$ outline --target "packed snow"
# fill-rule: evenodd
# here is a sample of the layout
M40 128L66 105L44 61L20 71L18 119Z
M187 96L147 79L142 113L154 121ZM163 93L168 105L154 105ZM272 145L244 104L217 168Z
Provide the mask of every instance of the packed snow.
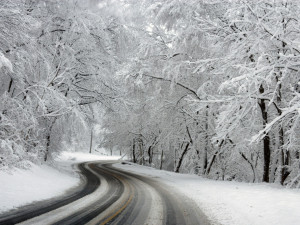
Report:
M293 225L300 225L300 190L287 189L280 186L276 186L271 184L251 184L228 181L216 181L202 178L196 175L178 174L170 172L157 170L152 168L140 166L132 164L119 164L113 165L119 168L138 174L150 177L171 186L191 199L195 201L199 208L205 213L212 224L235 225L280 225L284 224Z
M115 160L121 157L112 156L114 157L102 155L88 154L77 152L63 152L55 158L52 166L46 165L42 165L40 166L32 164L30 168L26 170L22 169L15 169L9 172L5 171L0 171L0 194L0 213L37 201L49 199L64 194L67 190L80 184L80 180L75 168L74 169L73 164L81 162L99 160Z

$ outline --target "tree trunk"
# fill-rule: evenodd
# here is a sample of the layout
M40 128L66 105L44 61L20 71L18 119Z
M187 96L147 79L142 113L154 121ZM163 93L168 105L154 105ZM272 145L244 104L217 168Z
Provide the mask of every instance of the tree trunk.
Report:
M46 151L44 157L44 161L46 162L48 158L48 155L50 146L51 136L50 135L51 131L50 131L46 138L47 143L46 147Z
M52 129L55 123L56 119L56 117L51 124L49 128L48 135L47 133L46 140L46 151L44 157L44 161L46 162L48 158L50 148L51 136Z
M139 150L141 158L140 157L139 163L140 165L144 165L145 164L144 161L144 148L142 147L144 147L142 139L140 139L139 142Z
M12 86L13 83L13 79L11 78L8 89L8 93L10 93Z
M214 153L207 166L207 168L205 174L206 175L208 175L210 172L212 166L215 160L217 155L218 155L218 152L220 152L221 148L225 142L226 141L222 140L218 147L218 150L214 152Z
M265 133L265 135L263 139L263 153L264 157L263 176L263 182L269 182L269 178L270 162L271 153L270 146L270 138L268 133ZM260 99L262 100L259 100L259 105L261 109L262 116L263 122L263 128L265 128L268 122L268 114L265 100L264 99ZM259 89L260 94L264 93L264 89L262 85L261 85Z
M279 141L280 159L280 184L283 185L284 183L284 182L290 173L287 167L289 164L289 151L284 149L284 132L283 127L280 127L278 135ZM282 110L280 108L281 104L281 100L282 96L281 91L282 86L279 79L282 77L282 71L281 73L280 71L279 76L276 76L276 80L278 84L277 93L277 109L279 116L282 114Z
M186 154L188 150L188 148L190 144L191 143L187 143L186 146L178 160L178 163L175 170L176 173L179 173L179 170L181 166L183 159Z
M218 153L218 151L216 151L212 157L210 161L206 170L205 176L206 174L207 176L210 172L212 166L215 160Z
M246 157L244 153L240 152L239 152L242 157L250 166L252 170L253 174L253 181L252 182L254 183L256 179L256 175L254 166L252 162Z
M182 148L180 147L181 145L182 144L178 143L178 150L175 146L174 151L174 166L173 164L174 172L176 170L177 162L177 153L176 155L177 151L178 151Z
M149 156L148 162L150 166L152 163L152 154L153 156L152 151L152 146L149 146L148 149L147 153L148 151L148 158Z
M284 182L289 175L290 174L290 170L286 167L289 165L290 158L290 154L288 150L285 152L282 148L281 151L281 163L280 180L280 184L283 185L284 183Z
M133 139L132 150L132 154L133 158L131 159L133 159L133 163L136 163L135 148L135 139Z
M160 170L162 170L163 162L164 152L162 148L161 155L160 166Z

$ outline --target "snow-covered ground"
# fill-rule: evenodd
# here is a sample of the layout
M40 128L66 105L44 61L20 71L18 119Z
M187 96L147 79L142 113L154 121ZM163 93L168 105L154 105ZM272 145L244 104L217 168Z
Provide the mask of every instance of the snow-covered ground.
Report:
M0 213L13 209L17 207L31 203L31 202L43 200L61 195L67 190L80 184L80 180L78 174L74 172L73 164L78 162L98 160L111 160L120 158L118 157L113 157L80 153L63 152L62 154L57 157L53 163L53 166L42 165L42 166L33 165L27 170L15 169L9 172L0 171Z
M57 170L52 167L44 165L42 166L32 165L30 169L26 170L16 169L10 173L4 172L0 172L0 178L1 182L0 187L0 212L3 212L35 201L47 199L64 193L64 191L70 188L79 184L79 177L71 176L71 175Z
M179 174L131 164L123 164L119 163L114 165L122 169L150 177L166 184L174 188L188 197L195 201L198 206L208 217L214 224L235 225L300 225L300 190L292 190L283 188L279 186L264 184L252 184L224 181L215 181L201 178L195 175L189 175ZM34 165L28 170L24 170L16 169L10 173L0 172L0 213L16 207L24 205L32 202L46 199L63 194L66 190L80 184L79 176L74 171L73 164L78 162L98 160L116 160L120 157L111 157L79 153L63 152L54 162L55 167Z
M90 154L79 152L68 152L66 151L57 156L56 161L56 162L69 163L74 163L91 161L102 160L116 160L120 159L121 156L108 156L104 155Z
M150 177L173 187L195 201L199 208L206 214L213 224L236 225L300 225L300 190L293 190L284 188L277 186L265 184L252 184L224 181L215 181L201 178L195 175L176 174L171 172L156 170L152 168L129 164L115 164L116 167L132 172Z

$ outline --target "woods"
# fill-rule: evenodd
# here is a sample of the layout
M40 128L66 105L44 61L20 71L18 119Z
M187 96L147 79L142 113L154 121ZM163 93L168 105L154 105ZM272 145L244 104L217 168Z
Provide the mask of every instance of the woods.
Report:
M124 154L136 163L177 172L197 174L211 179L277 183L291 187L300 187L300 82L299 69L300 43L299 26L300 4L295 1L213 1L199 0L183 1L179 0L107 1L52 1L7 0L1 1L0 58L1 85L0 90L0 167L25 166L26 160L37 162L46 161L52 154L73 146L82 147L89 151L92 130L97 126L101 126L99 132L93 132L100 145L116 154Z
M76 145L80 145L82 141L80 138L93 118L93 109L90 104L106 104L113 92L113 87L105 84L111 80L110 75L114 69L115 60L112 55L114 45L110 36L113 29L109 31L109 21L104 22L102 17L95 14L87 3L82 3L75 1L66 1L62 4L58 1L21 1L2 1L0 6L1 10L1 70L1 118L0 124L1 156L0 165L5 168L11 166L26 166L27 161L47 161L51 154L61 150L69 145L75 145L75 140L78 139Z

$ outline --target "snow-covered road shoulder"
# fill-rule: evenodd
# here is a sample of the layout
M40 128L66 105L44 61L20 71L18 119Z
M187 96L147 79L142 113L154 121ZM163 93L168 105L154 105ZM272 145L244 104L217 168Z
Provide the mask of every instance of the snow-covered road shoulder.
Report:
M116 167L124 170L156 179L174 188L189 198L195 201L199 208L205 213L212 224L237 225L280 225L284 224L295 225L300 225L300 190L296 190L286 189L279 186L264 184L252 184L224 181L215 181L201 178L195 175L178 174L170 172L157 170L152 168L131 164L120 164L113 164Z
M32 165L30 169L26 170L16 169L10 173L4 172L0 172L0 180L2 181L0 185L0 211L1 213L15 208L21 206L28 204L32 202L37 201L48 199L62 194L67 190L75 186L79 185L80 181L79 176L75 176L55 169L52 167L44 165L42 166Z

